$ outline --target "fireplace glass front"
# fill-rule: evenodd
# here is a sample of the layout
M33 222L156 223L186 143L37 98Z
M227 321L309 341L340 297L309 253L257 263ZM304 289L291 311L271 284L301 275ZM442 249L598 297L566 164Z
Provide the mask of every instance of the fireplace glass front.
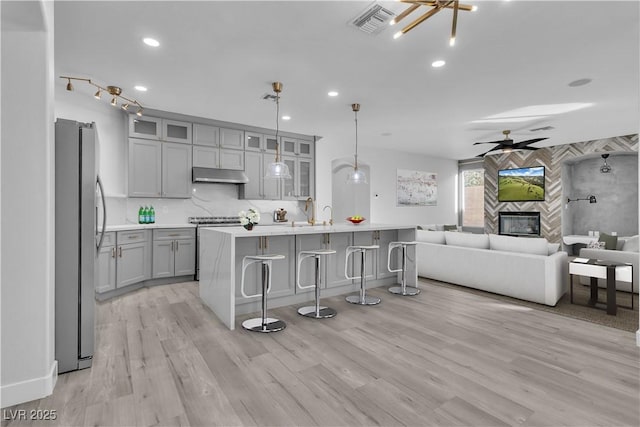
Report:
M540 236L540 212L499 212L499 235L522 236Z

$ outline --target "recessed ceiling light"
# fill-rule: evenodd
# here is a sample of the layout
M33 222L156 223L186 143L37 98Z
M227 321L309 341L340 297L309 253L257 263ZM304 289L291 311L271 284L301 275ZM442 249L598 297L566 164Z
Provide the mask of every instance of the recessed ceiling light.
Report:
M582 86L588 84L593 80L589 78L583 78L570 82L568 85L568 86L573 87L577 87Z
M333 97L335 97L339 95L340 94L336 91L330 91L329 93L328 91L328 96Z
M136 90L144 92L148 90L147 89L145 86L137 85L133 88Z
M290 120L291 118L290 116L286 115L282 116L282 119L285 120Z
M146 45L153 47L157 47L160 45L159 41L158 41L155 39L147 37L148 38L144 38L143 41Z
M443 66L447 63L443 60L436 60L438 61L434 61L431 65L433 66L431 67L438 68Z

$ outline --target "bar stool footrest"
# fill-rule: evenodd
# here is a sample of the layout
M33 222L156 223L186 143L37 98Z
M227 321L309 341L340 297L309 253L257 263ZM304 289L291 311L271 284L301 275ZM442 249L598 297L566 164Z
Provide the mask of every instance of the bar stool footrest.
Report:
M355 295L350 295L345 298L347 302L354 304L365 305L375 305L380 303L381 299L377 297L373 297L371 296L365 295L363 299L361 299L359 294L353 294Z
M320 305L318 313L316 313L316 306L306 306L298 309L298 314L306 317L318 319L329 318L335 317L337 313L334 309Z
M274 318L265 318L265 324L263 325L261 316L260 318L254 318L246 320L241 324L243 328L251 331L267 333L280 331L286 328L286 324L282 321Z
M401 284L394 286L393 286L388 289L389 292L397 295L406 296L414 296L419 294L421 290L414 287L406 286L405 285L405 289L403 293L403 288Z

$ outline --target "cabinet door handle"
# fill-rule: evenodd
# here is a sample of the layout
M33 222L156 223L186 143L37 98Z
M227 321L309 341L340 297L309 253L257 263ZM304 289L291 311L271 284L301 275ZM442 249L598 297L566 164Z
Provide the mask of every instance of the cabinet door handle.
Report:
M268 249L268 237L266 236L264 237L265 245L265 249Z
M176 237L180 235L179 233L172 233L167 236L173 237Z
M179 248L179 242L177 241L175 241L175 251L177 252Z
M119 249L119 257L122 258L122 246L120 246Z
M330 240L330 236L331 236L328 232L327 237L329 246L331 244Z
M116 258L116 250L115 248L116 247L112 248L111 253L112 258Z
M137 237L139 236L131 235L127 237L129 238L127 239L134 239L139 238Z
M170 246L170 251L174 251L174 241L171 241Z

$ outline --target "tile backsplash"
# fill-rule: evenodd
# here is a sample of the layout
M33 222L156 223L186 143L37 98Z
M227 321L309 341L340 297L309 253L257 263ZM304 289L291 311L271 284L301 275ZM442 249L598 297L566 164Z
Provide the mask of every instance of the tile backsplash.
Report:
M289 221L306 221L307 215L304 211L305 201L252 200L238 200L238 185L226 184L193 184L191 199L145 198L106 197L107 213L107 225L137 224L139 206L153 205L155 212L157 224L171 224L186 223L189 216L237 216L238 212L252 207L257 209L261 214L261 223L265 224L273 222L273 211L282 208L286 210ZM322 212L322 206L317 206L317 220L329 220L329 212Z

